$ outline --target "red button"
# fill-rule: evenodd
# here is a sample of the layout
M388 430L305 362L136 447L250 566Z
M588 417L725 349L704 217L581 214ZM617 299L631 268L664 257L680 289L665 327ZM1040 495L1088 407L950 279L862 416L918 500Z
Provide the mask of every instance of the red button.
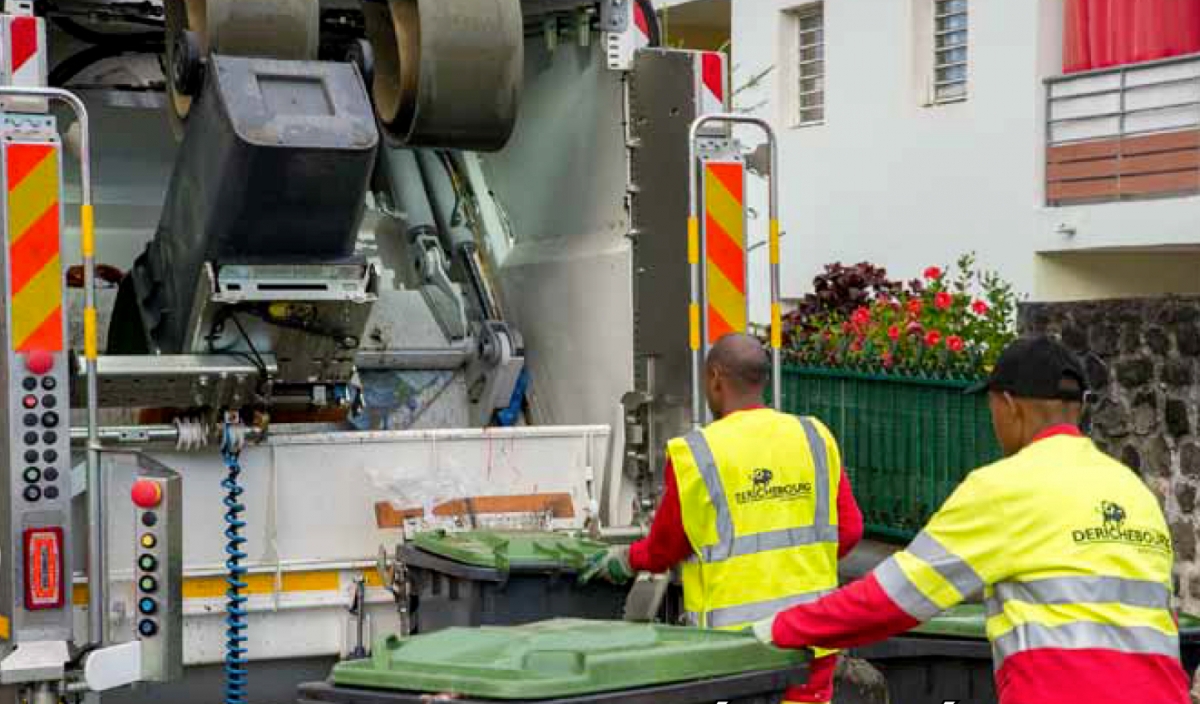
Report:
M37 407L38 401L37 397L30 395L25 395L22 400L23 406L27 409L32 409Z
M39 375L45 374L52 370L55 361L53 354L47 351L39 350L27 352L25 359L26 368L32 373Z
M162 497L162 491L161 487L157 482L149 480L139 480L133 485L131 493L132 499L135 505L144 509L150 509L156 507L161 503Z

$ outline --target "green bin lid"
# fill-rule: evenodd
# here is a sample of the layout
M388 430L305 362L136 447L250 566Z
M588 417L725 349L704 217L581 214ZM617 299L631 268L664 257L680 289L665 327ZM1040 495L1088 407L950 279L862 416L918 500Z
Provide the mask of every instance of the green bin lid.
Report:
M951 608L912 630L913 633L925 635L986 640L986 616L983 605L978 604L963 604Z
M760 644L751 634L633 623L563 619L510 627L455 628L407 638L388 636L377 641L371 659L345 662L334 667L333 680L336 685L467 696L491 699L547 699L646 687L754 672L788 669L808 661L808 651L785 651Z
M914 629L913 633L923 635L986 640L986 614L983 606L979 604L965 604L953 607ZM1200 620L1191 615L1180 613L1179 618L1180 629L1194 629L1200 626Z
M593 556L606 550L607 544L563 533L484 531L450 532L440 530L416 534L411 541L418 548L429 553L464 564L500 570L506 570L513 566L525 568L565 569L579 570Z

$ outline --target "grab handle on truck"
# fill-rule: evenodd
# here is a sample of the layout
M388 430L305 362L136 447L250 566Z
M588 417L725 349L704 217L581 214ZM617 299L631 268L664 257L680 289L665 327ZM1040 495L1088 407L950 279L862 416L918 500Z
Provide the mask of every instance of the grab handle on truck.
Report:
M714 113L699 117L691 125L689 136L689 163L691 172L688 181L689 207L688 230L688 259L691 277L689 307L689 331L691 355L692 427L699 428L704 420L702 397L702 372L704 361L704 347L701 318L708 308L708 293L705 281L701 255L707 223L702 224L699 215L699 196L697 182L701 174L698 146L699 133L705 126L717 123L731 126L740 124L758 127L765 135L769 153L769 231L768 238L771 318L770 341L772 360L772 402L775 409L780 410L782 401L782 311L780 293L780 230L778 216L778 146L774 131L768 122L760 118L730 113Z

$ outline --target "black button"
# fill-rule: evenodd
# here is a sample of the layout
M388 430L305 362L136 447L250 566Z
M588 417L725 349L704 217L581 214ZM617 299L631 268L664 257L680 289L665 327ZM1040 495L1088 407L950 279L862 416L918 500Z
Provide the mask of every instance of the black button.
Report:
M25 414L23 417L23 422L26 427L34 427L38 425L39 420L37 414Z
M138 628L139 634L144 637L151 637L157 634L158 630L157 624L154 621L147 619L140 621Z
M59 477L59 473L57 469L53 468L46 468L43 474L46 480L52 482L56 481Z
M148 597L144 597L139 600L138 608L140 613L144 615L153 615L157 610L157 602L153 599Z
M41 480L41 473L39 469L35 467L27 467L23 473L23 477L26 482L32 484L36 483Z
M151 576L144 576L139 581L139 587L143 592L150 593L154 593L157 589L157 580Z
M39 437L36 432L27 432L24 436L24 440L25 444L30 445L38 444Z
M52 431L48 431L43 433L42 438L44 443L51 445L56 444L58 440L57 434Z
M52 500L57 499L59 495L59 489L53 486L49 486L44 489L44 495L47 499Z
M154 527L157 523L157 515L153 512L147 512L142 515L142 522L144 526L149 527Z
M148 572L154 571L157 567L158 563L157 558L149 554L144 554L139 557L138 565L141 570Z
M42 397L42 404L46 409L55 408L57 404L57 400L55 396L48 394Z
M32 463L37 462L39 457L39 453L35 450L27 450L24 454L24 459L26 463Z
M33 377L27 377L23 379L22 385L24 389L28 391L32 391L36 389L38 385L37 379Z
M56 451L52 449L48 449L43 452L42 456L45 462L49 463L53 463L57 461L58 455Z
M53 428L57 426L59 422L59 417L57 413L52 411L47 412L42 414L41 421L44 426L48 428Z
M25 499L30 502L37 502L41 497L41 490L36 486L27 486L23 493Z
M41 382L42 388L47 391L51 391L55 389L57 385L56 378L47 376L42 379Z

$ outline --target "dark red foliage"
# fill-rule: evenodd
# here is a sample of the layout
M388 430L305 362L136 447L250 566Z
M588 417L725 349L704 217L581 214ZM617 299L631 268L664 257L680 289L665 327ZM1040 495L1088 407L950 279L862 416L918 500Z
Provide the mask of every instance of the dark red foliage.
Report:
M838 262L826 266L823 272L813 279L813 292L805 296L796 309L787 316L784 327L791 335L814 330L817 319L834 314L849 317L859 308L865 307L881 296L899 294L904 288L903 284L889 278L886 269L867 262L862 262L852 266L846 266Z

